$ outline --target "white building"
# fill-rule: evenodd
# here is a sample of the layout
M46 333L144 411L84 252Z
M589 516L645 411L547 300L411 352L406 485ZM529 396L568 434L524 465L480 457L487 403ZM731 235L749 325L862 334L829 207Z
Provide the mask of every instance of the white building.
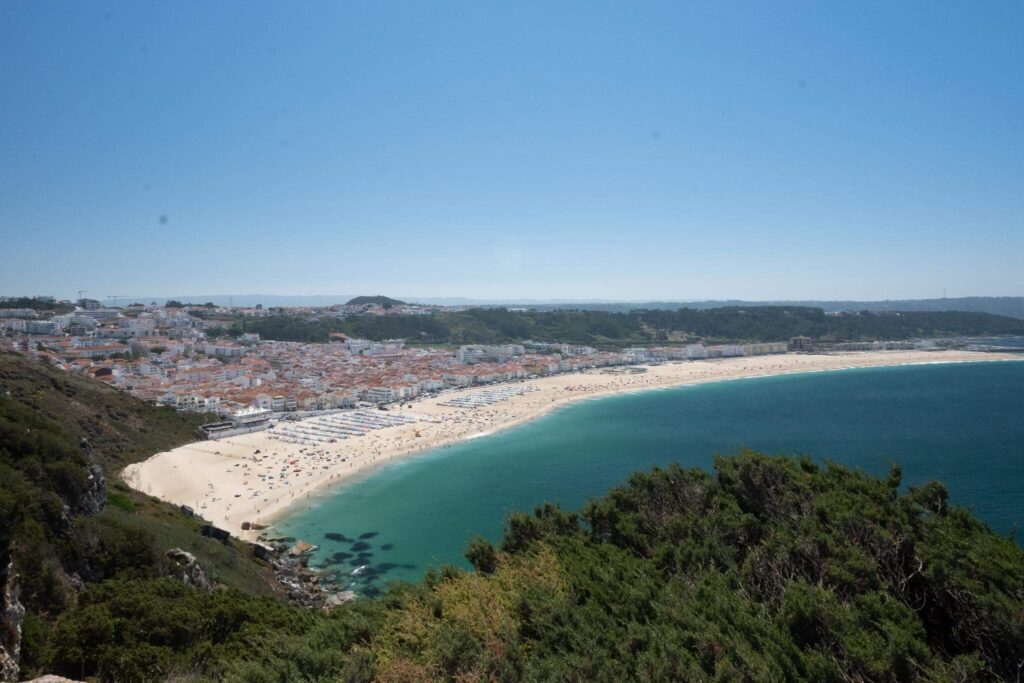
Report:
M59 321L28 320L25 323L25 331L27 334L40 335L56 335L61 333L63 326Z
M270 418L268 411L257 408L243 408L230 416L230 420L239 428L253 427L262 425L268 422Z
M721 357L741 357L745 355L743 346L737 345L722 345L717 347Z
M434 379L426 379L419 382L420 392L434 392L442 390L444 387L444 383L442 380Z
M205 343L202 348L203 353L208 356L225 357L240 357L244 355L246 351L245 347L239 346L234 344L222 343Z
M24 319L37 318L38 314L34 309L28 308L12 308L10 309L4 309L0 310L0 317L11 318L19 318Z
M589 355L595 353L596 349L592 347L587 346L563 344L560 348L561 354L568 356L572 356Z
M377 342L371 343L369 347L363 350L363 355L374 356L396 356L401 355L404 347L405 340L399 339L392 339L381 342Z
M462 345L456 354L456 358L460 363L471 364L486 362L505 363L513 357L522 355L526 352L522 345L507 344L509 345Z
M136 318L124 320L120 322L121 326L127 329L132 337L154 337L158 336L156 321L154 318L140 316Z
M377 403L386 403L395 400L395 393L390 386L379 386L377 387L371 387L364 392L364 400Z
M92 318L101 323L115 321L123 318L123 315L115 309L108 309L98 308L96 309L86 309L89 311L87 315Z
M750 356L764 355L784 353L788 352L788 344L784 342L773 342L771 343L759 343L747 344L743 347L745 355Z
M708 358L708 352L706 348L703 344L691 344L686 346L685 353L686 358L692 360L699 360Z
M630 348L624 350L622 353L622 360L626 363L643 363L651 359L648 352L645 348Z
M353 339L349 338L345 343L350 353L356 355L360 354L371 346L372 342L362 339Z

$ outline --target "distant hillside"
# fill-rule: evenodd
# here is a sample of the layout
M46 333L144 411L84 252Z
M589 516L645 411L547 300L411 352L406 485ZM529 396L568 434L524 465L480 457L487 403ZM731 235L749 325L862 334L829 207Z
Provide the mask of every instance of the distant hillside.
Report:
M349 300L345 305L376 305L388 307L400 305L404 305L406 302L381 295L373 296L358 296Z
M964 297L911 300L859 301L819 301L815 300L793 301L786 300L772 301L716 300L675 302L667 301L594 303L590 302L572 303L528 303L523 305L534 310L586 310L610 312L629 312L635 310L673 310L683 307L701 310L728 307L738 307L793 306L819 308L827 312L856 311L887 312L895 311L918 312L939 312L950 311L987 313L1024 319L1024 297Z
M925 312L948 311L981 312L1020 318L1024 319L1024 297L974 297L867 301L845 300L689 300L629 301L585 300L483 299L464 297L433 297L413 296L402 300L440 306L519 307L535 310L590 310L612 312L626 312L637 310L677 309L681 307L700 309L740 306L802 306L822 309L829 312L844 311L918 311ZM334 295L205 294L170 297L180 301L212 302L219 306L254 306L261 303L264 307L327 307L351 300L372 299L377 297L353 297L349 295ZM132 302L168 301L168 297L141 296L126 296L121 298L121 303Z
M246 331L259 333L266 340L326 342L333 331L370 339L404 338L413 342L461 344L532 340L609 346L694 340L727 341L786 341L795 336L806 336L825 341L900 340L927 337L994 335L1024 335L1024 320L977 312L888 312L830 315L819 308L752 306L703 309L643 310L627 312L585 311L512 311L500 308L478 308L459 311L447 310L428 315L357 316L342 320L335 318L309 319L291 316L278 316L237 322L224 332L236 336Z
M64 304L39 298L38 297L13 297L0 299L0 309L29 308L39 311L52 311L53 313L60 314L74 310L74 306L69 304ZM3 317L3 311L0 310L0 317Z

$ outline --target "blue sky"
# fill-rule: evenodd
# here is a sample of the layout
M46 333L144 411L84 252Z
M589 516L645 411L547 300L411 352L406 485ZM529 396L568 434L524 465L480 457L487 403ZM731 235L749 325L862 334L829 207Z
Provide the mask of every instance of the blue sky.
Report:
M369 293L486 298L692 299L703 298L900 298L1024 293L1024 3L991 2L331 3L57 3L11 0L0 9L0 294L183 295L209 293Z

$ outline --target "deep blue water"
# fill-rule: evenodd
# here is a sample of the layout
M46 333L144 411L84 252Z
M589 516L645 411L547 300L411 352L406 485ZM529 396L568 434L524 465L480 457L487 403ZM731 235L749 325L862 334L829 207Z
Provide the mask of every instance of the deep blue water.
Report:
M356 589L371 593L390 579L418 580L427 567L447 563L466 565L462 555L466 540L473 532L500 541L503 519L510 510L529 510L546 500L572 509L624 482L632 471L675 461L687 467L710 468L714 454L729 454L744 446L768 453L800 454L831 460L884 476L894 460L902 466L905 486L937 478L948 487L953 503L968 506L998 533L1009 533L1024 516L1024 362L992 362L863 369L739 380L610 397L577 403L514 429L417 456L352 483L289 518L279 530L322 546L313 561L339 573ZM344 540L330 540L326 533L341 534ZM359 566L366 566L355 577L346 576Z

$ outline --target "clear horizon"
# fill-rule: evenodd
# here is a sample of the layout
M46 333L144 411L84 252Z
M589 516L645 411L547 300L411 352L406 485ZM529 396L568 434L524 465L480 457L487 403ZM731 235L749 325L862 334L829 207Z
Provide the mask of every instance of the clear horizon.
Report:
M1024 295L1019 255L1024 254L1024 4L1003 1L980 4L915 2L845 5L739 3L541 4L510 7L475 3L307 4L298 7L236 2L176 5L7 3L0 6L0 158L1 293L129 298L276 291L278 296L310 296L309 291L494 300L871 300Z

